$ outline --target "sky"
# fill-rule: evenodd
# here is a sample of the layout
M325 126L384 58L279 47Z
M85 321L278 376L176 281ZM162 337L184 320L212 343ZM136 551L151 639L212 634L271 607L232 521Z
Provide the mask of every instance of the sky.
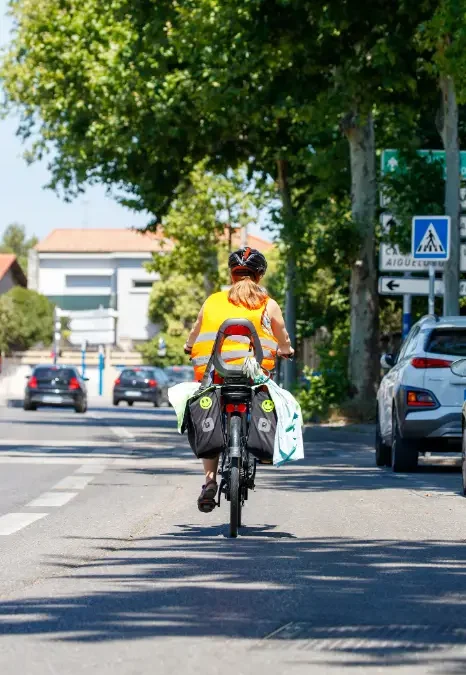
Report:
M24 225L29 236L35 235L42 240L53 228L106 228L143 227L149 222L149 217L125 208L107 195L102 187L94 186L72 203L63 202L54 192L43 187L49 180L46 161L28 165L22 157L25 147L15 133L18 125L17 118L11 117L5 120L0 120L0 238L8 225L14 222ZM6 16L8 0L0 0L0 48L8 44L12 21ZM251 232L270 240L270 234L260 231L260 226L251 227Z

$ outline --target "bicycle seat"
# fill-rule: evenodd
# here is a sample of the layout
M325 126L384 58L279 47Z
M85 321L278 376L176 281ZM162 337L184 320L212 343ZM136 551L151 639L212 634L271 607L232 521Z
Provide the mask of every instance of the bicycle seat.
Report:
M249 338L249 347L253 347L253 353L258 363L262 363L264 357L262 348L259 337L255 328L251 321L239 318L237 319L229 319L223 322L218 331L213 350L213 365L218 374L224 378L244 378L243 370L243 365L235 365L229 364L226 359L228 352L225 353L225 359L222 353L222 348L225 341L228 337L233 337L237 336ZM244 352L245 357L251 354ZM238 358L238 355L233 358Z

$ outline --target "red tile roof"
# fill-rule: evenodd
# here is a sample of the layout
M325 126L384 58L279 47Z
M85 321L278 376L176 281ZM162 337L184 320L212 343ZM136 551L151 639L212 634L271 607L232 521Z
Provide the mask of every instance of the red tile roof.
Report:
M27 279L14 254L6 254L0 253L0 280L11 270L16 282L20 285L26 287L27 285Z
M170 250L173 245L171 241L164 238L163 233L143 233L139 230L123 229L55 229L35 247L38 252L49 253L111 253L115 252L128 253L154 253L163 250ZM272 243L253 235L248 235L248 245L265 252L274 247ZM241 240L240 233L233 233L233 244L239 247Z

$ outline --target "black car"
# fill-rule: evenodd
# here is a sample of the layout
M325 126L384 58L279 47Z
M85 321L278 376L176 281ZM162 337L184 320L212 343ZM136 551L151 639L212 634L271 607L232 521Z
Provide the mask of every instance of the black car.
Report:
M82 378L78 370L72 366L56 365L41 365L34 368L31 376L28 376L23 405L24 410L30 411L35 410L40 406L74 407L77 413L85 413L87 409L87 391L85 383L88 378Z
M192 382L195 380L194 373L194 368L191 366L167 366L164 371L169 381L169 387L179 383L184 382Z
M135 401L146 402L151 402L156 408L168 401L168 379L164 372L161 368L153 367L136 367L123 369L114 384L113 397L113 405L117 406L120 401L126 401L130 407Z

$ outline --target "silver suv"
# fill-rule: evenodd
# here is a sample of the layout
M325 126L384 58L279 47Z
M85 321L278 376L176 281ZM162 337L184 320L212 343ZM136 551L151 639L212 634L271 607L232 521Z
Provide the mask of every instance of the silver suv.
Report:
M445 451L460 450L461 428L461 412L466 390L465 379L452 373L450 367L453 362L466 356L466 317L448 317L440 318L428 315L424 317L413 326L397 355L384 354L381 359L381 366L389 372L382 379L377 396L376 425L376 462L378 466L392 466L394 471L408 471L417 468L419 451Z

